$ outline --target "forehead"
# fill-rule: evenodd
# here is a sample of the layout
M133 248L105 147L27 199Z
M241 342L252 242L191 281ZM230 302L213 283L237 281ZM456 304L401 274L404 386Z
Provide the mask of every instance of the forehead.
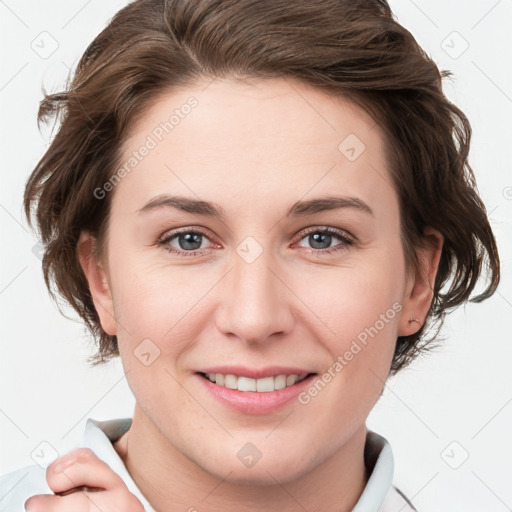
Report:
M114 203L129 214L155 196L164 193L193 196L219 203L238 212L240 207L262 207L268 198L281 203L294 202L307 194L325 194L337 190L347 195L362 196L368 202L394 199L394 192L386 165L383 137L374 120L362 109L350 101L288 79L250 81L216 80L161 95L138 120L124 146L122 166L129 170L115 189Z

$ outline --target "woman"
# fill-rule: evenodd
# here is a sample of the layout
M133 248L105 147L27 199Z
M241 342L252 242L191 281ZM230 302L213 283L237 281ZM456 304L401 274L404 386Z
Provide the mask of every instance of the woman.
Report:
M499 283L499 262L495 240L467 160L471 130L465 115L443 96L440 72L382 1L169 1L141 0L123 8L83 55L68 91L44 98L39 117L61 116L61 128L27 183L25 202L27 217L34 207L45 250L44 275L80 314L98 341L97 363L119 355L137 403L132 420L87 425L83 450L59 460L47 472L35 472L13 493L8 510L20 510L28 497L27 510L88 510L92 505L108 510L284 510L367 511L415 510L414 505L392 484L393 461L388 441L364 425L388 378L409 364L430 343L446 312L469 299L485 263L489 269L489 285L475 300L490 297Z

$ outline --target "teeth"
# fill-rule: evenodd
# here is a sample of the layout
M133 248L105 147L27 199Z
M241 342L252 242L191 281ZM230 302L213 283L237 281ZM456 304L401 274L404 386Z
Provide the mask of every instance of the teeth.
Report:
M243 376L238 377L232 374L225 375L218 373L208 373L204 376L212 382L216 384L233 390L259 392L270 392L294 385L304 379L307 375L301 378L297 375L280 375L273 377L267 377L259 379L255 379Z
M274 387L276 390L285 388L287 384L287 379L285 375L280 375L274 378Z
M238 380L236 376L229 374L225 376L225 382L224 386L230 389L237 389L238 387Z
M289 386L290 386L296 383L298 379L298 376L296 375L288 375L286 379L286 385Z
M242 377L238 377L238 390L241 391L256 391L256 380L252 378Z
M263 378L255 380L255 384L257 392L269 392L274 391L275 387L275 378L273 377L265 377L267 378Z

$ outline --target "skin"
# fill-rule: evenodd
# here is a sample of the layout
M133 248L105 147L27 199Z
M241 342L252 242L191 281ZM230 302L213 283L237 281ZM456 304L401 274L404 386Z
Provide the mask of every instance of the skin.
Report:
M121 510L125 512L144 512L144 507L136 497L130 493L123 481L105 462L101 460L88 448L79 448L59 458L49 465L46 471L46 478L48 485L55 495L47 494L33 496L25 502L25 511L30 512L67 512L71 510L77 512L88 512L94 510L104 512L113 512ZM84 485L94 488L94 492L75 492ZM64 494L64 496L57 495L57 493Z
M138 486L157 511L197 510L212 512L249 508L254 511L352 510L367 482L363 456L367 416L379 397L390 368L396 337L417 332L429 308L443 237L430 228L424 234L432 243L419 253L421 269L410 273L401 247L399 205L385 158L385 142L381 130L362 108L295 81L280 79L259 81L220 79L164 94L138 119L123 149L126 159L143 145L155 128L193 95L199 104L114 188L105 257L97 260L92 254L94 240L84 231L79 242L80 258L103 329L117 338L127 380L137 400L131 429L114 445ZM209 394L195 372L205 366L238 364L258 368L274 365L297 366L323 375L362 332L396 304L402 308L307 406L293 400L272 414L246 415L227 407ZM226 212L223 220L165 207L141 214L137 211L161 193L214 202ZM364 201L374 213L370 214L352 207L289 218L284 215L295 202L329 196L350 196ZM196 254L171 254L157 241L180 227L206 233ZM351 133L366 145L360 156L351 162L337 147ZM144 365L133 353L145 338L158 347L160 354L149 366ZM262 253L250 264L235 251L248 236L255 238ZM317 246L309 235L331 226L352 238L350 246L336 235ZM260 460L248 469L236 454L249 441L263 454ZM189 251L183 238L175 237L166 244L183 253Z

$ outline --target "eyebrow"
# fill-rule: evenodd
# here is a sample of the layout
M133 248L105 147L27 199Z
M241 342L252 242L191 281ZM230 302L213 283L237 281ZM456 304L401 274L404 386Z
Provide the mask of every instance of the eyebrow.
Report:
M174 208L189 213L220 218L225 218L225 212L223 208L215 203L211 202L179 196L160 195L155 197L135 212L140 214L162 208ZM323 197L294 203L285 215L285 217L295 217L311 215L316 213L344 208L352 208L367 214L374 216L374 213L368 205L360 199L355 197Z

